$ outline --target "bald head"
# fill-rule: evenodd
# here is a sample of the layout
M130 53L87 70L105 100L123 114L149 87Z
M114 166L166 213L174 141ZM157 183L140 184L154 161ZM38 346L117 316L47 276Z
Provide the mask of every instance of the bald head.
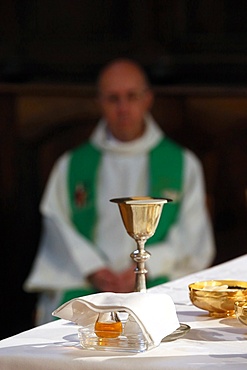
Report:
M105 66L101 71L98 78L97 85L99 94L103 90L106 83L110 80L117 85L119 85L120 79L122 83L125 78L133 78L141 87L146 89L150 87L149 81L147 76L143 68L138 63L133 61L130 59L125 59L117 59L112 61Z
M105 119L109 129L118 140L125 141L129 141L134 140L141 136L145 130L145 123L144 119L145 115L152 105L152 93L149 86L148 80L144 71L138 64L128 59L117 59L105 66L105 67L101 72L98 79L98 91L99 103L101 108L102 114Z

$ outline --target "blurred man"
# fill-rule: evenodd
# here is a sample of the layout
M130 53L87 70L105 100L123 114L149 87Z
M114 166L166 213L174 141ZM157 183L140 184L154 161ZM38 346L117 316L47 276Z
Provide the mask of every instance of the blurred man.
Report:
M215 249L211 226L205 205L204 180L201 166L194 154L170 140L163 132L150 114L153 101L153 94L146 76L141 67L132 60L114 60L101 71L98 81L98 100L102 114L102 118L88 141L72 151L64 154L56 163L49 179L41 204L41 212L43 216L44 230L39 250L31 272L25 284L25 290L41 292L37 313L37 323L51 321L51 312L60 304L74 297L101 291L130 292L134 290L135 282L134 266L129 254L136 249L135 241L128 236L120 218L118 207L109 202L110 198L140 195L170 198L174 201L165 206L156 233L148 242L148 249L152 255L147 264L148 271L147 286L153 286L208 267L212 262L215 253Z

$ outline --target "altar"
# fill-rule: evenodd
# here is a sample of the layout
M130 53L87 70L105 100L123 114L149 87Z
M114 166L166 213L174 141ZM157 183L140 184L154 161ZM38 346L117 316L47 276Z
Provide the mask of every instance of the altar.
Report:
M231 369L247 369L247 327L239 322L235 317L213 318L209 316L208 312L193 306L189 297L188 285L196 281L216 279L231 279L247 281L247 254L235 259L199 272L195 273L174 281L154 287L150 291L169 294L175 304L179 322L187 325L191 328L185 335L172 341L165 338L158 347L141 353L117 352L86 350L81 347L78 336L78 326L66 320L60 319L0 341L0 368L4 370L20 369L27 370L74 370L78 369L95 370L107 370L116 369L120 370L131 369L139 370L178 369L213 369L218 368ZM15 312L18 314L18 301Z

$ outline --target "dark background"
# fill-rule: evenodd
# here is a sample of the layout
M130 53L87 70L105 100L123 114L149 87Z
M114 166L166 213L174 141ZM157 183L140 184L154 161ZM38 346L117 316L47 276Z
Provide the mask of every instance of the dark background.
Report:
M0 25L0 46L1 80L11 82L40 81L51 81L84 83L93 82L99 67L110 59L123 55L137 58L147 69L153 82L159 84L170 82L175 83L199 82L208 84L217 82L226 83L246 83L247 75L246 69L247 35L247 12L245 0L148 0L144 1L138 0L82 0L56 0L52 1L44 0L1 0Z
M247 6L246 0L128 0L34 0L6 1L0 0L0 186L1 290L2 296L0 313L2 320L0 338L6 337L32 327L32 318L36 296L23 292L22 285L29 271L37 248L40 232L39 201L52 164L59 154L78 143L89 135L99 116L94 104L94 82L100 67L112 58L122 56L134 58L144 66L155 88L157 103L154 110L155 117L161 119L164 130L175 139L195 151L202 161L205 170L209 209L212 217L218 252L214 264L219 263L246 253L247 237L246 233L247 143ZM73 116L72 111L77 111L79 115ZM170 118L163 123L164 116Z

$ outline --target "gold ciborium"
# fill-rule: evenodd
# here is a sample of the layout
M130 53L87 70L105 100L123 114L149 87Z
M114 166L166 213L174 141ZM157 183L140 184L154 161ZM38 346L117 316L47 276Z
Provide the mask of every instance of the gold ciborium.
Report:
M163 205L172 200L164 198L142 197L127 197L125 198L121 198L111 199L110 201L118 204L123 223L127 232L137 243L137 249L131 253L131 257L137 264L134 271L136 274L136 280L135 291L142 292L146 292L146 273L148 272L145 266L146 261L150 258L151 254L145 250L145 244L147 240L154 235L162 213Z

